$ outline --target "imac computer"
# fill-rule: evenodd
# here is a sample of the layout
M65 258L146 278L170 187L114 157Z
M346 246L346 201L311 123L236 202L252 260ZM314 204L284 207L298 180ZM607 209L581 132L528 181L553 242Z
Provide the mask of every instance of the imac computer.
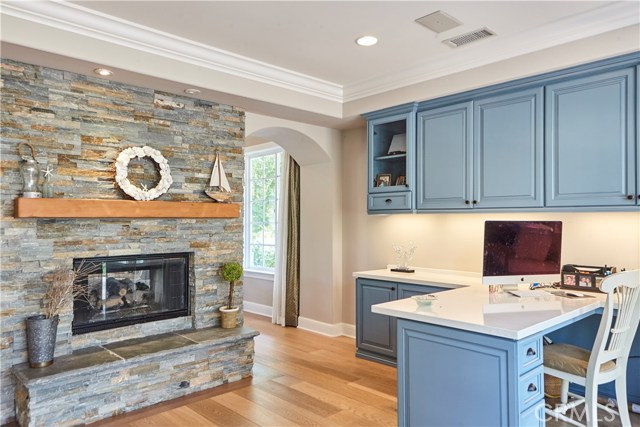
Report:
M561 263L561 252L562 222L558 221L486 221L484 232L483 267L482 283L488 285L511 285L535 283L551 283L560 281Z

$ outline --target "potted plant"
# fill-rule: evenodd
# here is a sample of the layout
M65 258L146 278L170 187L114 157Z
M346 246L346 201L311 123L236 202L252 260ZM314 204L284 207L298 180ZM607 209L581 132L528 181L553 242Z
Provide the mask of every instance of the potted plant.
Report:
M224 264L221 270L222 277L229 282L229 294L226 307L220 307L221 317L221 322L222 328L235 328L237 321L237 314L240 308L234 305L234 298L235 282L240 279L243 273L243 268L239 263L235 262Z
M81 279L89 271L81 265L79 268L70 270L62 269L55 270L48 278L48 283L43 299L43 314L30 317L26 319L26 327L29 364L32 368L49 366L53 363L59 315L73 305L74 299L86 297L86 289L78 284Z

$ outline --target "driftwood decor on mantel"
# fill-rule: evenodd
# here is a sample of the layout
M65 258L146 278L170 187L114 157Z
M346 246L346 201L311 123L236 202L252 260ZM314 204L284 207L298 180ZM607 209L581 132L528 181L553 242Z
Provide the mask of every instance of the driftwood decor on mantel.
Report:
M240 204L224 204L201 202L142 201L99 199L65 199L61 198L39 199L17 198L15 202L14 217L19 218L238 218L240 214Z

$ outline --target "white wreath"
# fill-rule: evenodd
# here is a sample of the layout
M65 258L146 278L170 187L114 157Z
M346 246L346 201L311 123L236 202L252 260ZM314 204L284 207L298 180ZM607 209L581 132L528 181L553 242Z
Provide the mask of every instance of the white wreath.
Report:
M124 193L137 200L143 201L156 199L167 191L173 182L172 178L170 174L170 169L167 161L158 150L152 148L147 146L141 147L133 147L125 149L118 154L115 163L116 172L115 177L116 182ZM149 157L157 164L161 177L156 187L148 190L143 183L143 188L138 188L131 183L128 178L128 166L131 159Z

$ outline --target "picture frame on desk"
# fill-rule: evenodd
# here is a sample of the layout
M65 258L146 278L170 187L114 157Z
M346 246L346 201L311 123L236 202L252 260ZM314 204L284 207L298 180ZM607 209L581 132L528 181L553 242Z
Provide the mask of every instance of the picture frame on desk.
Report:
M616 272L615 267L611 267L581 266L569 264L570 265L564 265L561 272L561 289L567 289L576 290L580 292L584 291L591 292L600 292L600 285L602 280L608 275Z

